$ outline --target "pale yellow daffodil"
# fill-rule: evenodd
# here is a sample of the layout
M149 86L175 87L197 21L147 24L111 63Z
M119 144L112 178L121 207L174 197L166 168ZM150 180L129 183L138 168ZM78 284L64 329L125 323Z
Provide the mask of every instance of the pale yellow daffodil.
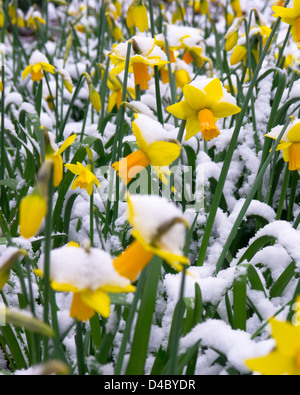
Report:
M126 22L129 29L135 26L139 29L139 31L143 33L149 29L148 20L147 10L143 0L133 0L128 9L126 18Z
M72 164L67 164L64 166L74 174L77 175L72 184L71 189L73 190L79 187L81 189L85 189L90 196L92 195L93 191L94 184L97 186L101 185L100 184L98 180L94 174L92 173L90 165L87 165L86 167L79 162L78 161L76 165Z
M34 81L39 81L42 79L43 75L42 71L50 72L50 73L54 74L55 67L53 65L49 64L49 62L46 56L39 51L37 49L31 56L29 60L29 64L24 70L22 73L22 78L25 79L30 73L31 75L31 79Z

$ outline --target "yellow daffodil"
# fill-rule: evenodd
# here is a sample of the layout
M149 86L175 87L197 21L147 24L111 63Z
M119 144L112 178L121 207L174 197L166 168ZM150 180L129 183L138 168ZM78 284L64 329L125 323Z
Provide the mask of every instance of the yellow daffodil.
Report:
M198 68L202 67L205 61L209 61L209 59L204 55L204 51L203 46L204 45L203 40L200 36L193 36L187 35L181 39L182 45L185 50L185 52L182 58L187 64L191 64L194 60Z
M272 318L270 321L272 336L276 342L275 349L268 355L250 359L245 361L246 366L252 371L260 373L264 375L300 375L300 326L295 326L288 322L282 322Z
M3 89L3 85L1 80L0 82L0 90L2 93Z
M19 221L20 229L20 233L24 238L28 239L34 236L39 230L41 226L42 222L45 217L47 213L47 203L44 197L36 190L31 194L23 198L20 204L20 216Z
M241 17L243 14L240 3L240 0L230 0L230 4L233 10L236 17Z
M220 133L215 123L217 119L227 117L239 113L241 110L236 104L235 98L229 94L227 90L222 85L218 78L211 79L203 78L199 78L191 83L183 87L183 91L184 99L180 102L168 107L167 110L169 112L177 118L187 120L186 127L186 133L185 140L189 139L201 131L204 140L208 141L218 136Z
M111 256L107 252L86 246L83 248L71 245L68 245L51 251L50 274L50 282L51 286L55 291L62 292L69 292L73 293L72 303L70 309L70 316L80 321L88 321L96 313L100 314L103 318L108 318L110 314L110 298L109 293L135 292L135 287L131 285L128 279L118 274L113 265ZM34 271L38 276L43 276L44 257L42 255L39 265L39 269Z
M95 175L91 172L91 168L90 165L84 166L79 162L78 161L76 165L72 164L67 164L64 166L74 174L77 175L72 184L71 189L73 190L79 187L81 189L85 189L90 196L93 192L94 183L97 186L101 185Z
M184 256L182 251L185 241L185 232L188 225L181 211L174 205L161 197L153 195L128 195L127 199L128 203L127 217L130 224L133 228L131 233L135 240L124 252L114 259L113 264L118 273L132 281L136 280L140 272L150 261L154 255L159 256L174 268L179 271L183 269L183 265L189 264L188 259Z
M8 281L10 273L10 270L19 257L27 255L27 254L26 250L21 249L14 247L7 247L5 251L2 254L0 258L0 292L7 281Z
M180 143L175 139L171 137L170 133L166 131L160 123L143 114L137 114L136 119L132 122L133 132L136 138L139 150L133 152L125 158L120 161L113 164L113 168L116 170L119 176L126 185L140 172L146 167L151 164L164 183L168 183L164 174L170 174L169 167L168 167L173 161L177 159L180 154L181 148Z
M277 150L283 150L283 157L284 161L289 163L289 170L293 171L297 170L300 171L300 120L298 119L293 121L286 131L280 143L277 148ZM269 137L273 139L277 139L282 130L282 126L278 126L273 128L271 132L265 136Z
M21 28L25 27L25 24L24 15L21 9L17 8L16 7L14 3L16 2L10 2L12 3L8 5L8 14L11 20L12 25L16 25Z
M96 90L93 84L91 76L86 72L83 72L83 76L84 75L88 85L89 95L90 100L92 104L92 105L97 112L99 112L101 108L101 101L99 93Z
M41 13L38 11L33 7L31 7L26 16L27 16L26 25L29 28L36 31L39 28L40 24L46 24L46 22L42 17Z
M34 51L29 60L29 64L24 70L22 73L23 80L24 79L30 74L31 74L31 79L34 81L39 81L42 79L43 75L42 71L49 72L53 74L54 74L55 67L50 64L46 56L39 51L37 50L35 51Z
M111 76L113 77L109 77L107 81L107 85L110 91L112 91L109 97L108 102L108 112L112 112L112 111L116 105L119 110L122 101L123 91L123 86L120 80L115 76L116 77ZM135 98L135 91L134 86L130 86L134 83L128 77L127 84L127 90L130 95L134 100Z
M293 3L293 7L291 8L273 5L272 10L276 13L272 16L276 17L280 17L282 21L283 22L289 25L291 25L291 30L292 36L298 48L300 48L300 0L294 0Z
M265 45L269 36L271 32L270 28L266 26L256 26L250 28L249 36L254 42L252 46L252 53L257 63L259 58L259 54L260 36L262 39L263 45ZM245 33L240 39L237 44L234 48L230 60L230 64L235 65L242 61L246 62L248 54L247 51L246 38Z
M147 10L143 0L133 0L128 9L127 13L126 22L129 29L135 26L139 29L139 31L143 33L143 32L147 31L149 27L148 24L148 19Z
M20 233L24 238L28 239L32 237L38 232L47 213L48 209L48 190L49 182L54 162L50 159L46 159L42 164L37 174L36 183L32 192L21 200L19 210L19 229Z
M107 19L110 31L115 41L119 42L123 37L123 35L121 27L115 19L112 13L111 12L107 12L106 15L106 19Z
M156 40L152 38L141 35L138 35L131 38L131 48L129 68L129 72L133 72L134 76L135 85L139 85L142 90L149 89L149 82L151 79L148 69L149 66L160 66L168 63L166 55L159 46L156 45ZM111 54L109 55L112 62L115 66L111 71L110 74L114 76L118 74L125 69L128 42L115 45Z
M54 168L53 171L53 186L58 187L62 180L63 176L63 163L62 154L75 140L77 136L76 134L69 136L63 144L58 148L54 141L54 136L50 133L46 133L45 150L45 160L50 159L53 163Z

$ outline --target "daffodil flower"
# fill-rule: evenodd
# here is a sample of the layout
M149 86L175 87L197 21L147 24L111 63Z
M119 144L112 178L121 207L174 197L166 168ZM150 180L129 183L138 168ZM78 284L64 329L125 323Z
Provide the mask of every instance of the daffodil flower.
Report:
M164 198L153 195L127 195L128 206L127 215L128 221L133 228L131 233L135 240L124 252L114 259L113 264L119 274L133 281L135 281L141 271L150 261L155 255L159 256L176 270L181 271L184 265L189 265L189 259L183 255L183 249L185 242L185 235L188 224L182 213L176 206L169 202Z
M247 359L245 362L246 366L252 371L266 375L300 375L300 325L295 326L289 322L282 322L273 318L269 321L271 326L272 336L276 343L274 350L266 356L262 356L255 358Z
M294 40L298 48L300 48L300 0L294 0L293 3L293 7L289 8L288 7L276 6L272 6L272 10L276 13L272 16L276 17L280 17L282 21L283 22L291 26L291 33Z
M122 101L123 91L123 86L121 82L118 77L114 76L107 78L107 85L111 93L108 99L108 104L107 108L108 112L112 112L112 111L116 105L118 110L119 109ZM127 90L130 95L134 100L135 98L135 91L134 87L133 82L130 78L128 78L127 83Z
M284 161L289 163L289 170L293 171L297 170L300 171L300 119L293 121L286 131L280 143L277 148L277 150L282 150L283 156ZM276 140L280 134L283 126L278 126L273 128L270 133L266 134L266 136Z
M39 230L41 226L42 222L45 217L47 213L47 202L40 192L38 190L34 190L32 194L28 195L21 200L19 211L20 211L19 226L19 230L22 237L28 239L34 236Z
M203 136L204 140L209 141L216 137L220 134L215 122L220 118L227 117L239 113L241 110L236 104L235 98L229 94L227 90L222 85L218 78L211 79L203 78L198 78L189 84L184 86L183 89L184 100L168 107L167 110L169 112L177 118L187 120L186 127L186 133L185 140L189 139L201 131Z
M96 313L100 314L103 318L108 318L110 314L110 293L135 292L135 287L131 285L129 280L118 273L113 266L111 256L107 253L98 249L88 247L82 248L68 245L51 251L50 274L50 282L52 289L58 292L69 292L73 294L72 303L70 309L70 316L80 321L88 321ZM43 276L44 264L44 256L41 256L39 263L39 268L34 271L38 276Z
M19 208L19 229L20 233L24 238L28 239L32 237L38 232L47 213L48 209L48 190L49 182L53 166L55 166L53 161L50 159L46 159L42 164L37 174L36 183L32 192L21 200Z
M203 40L199 35L197 36L193 36L187 35L181 39L182 45L185 50L185 52L182 58L187 64L193 63L194 59L197 66L197 67L201 68L206 61L211 61L204 54L203 44Z
M45 160L50 159L53 163L54 168L53 173L53 186L58 187L62 180L63 176L63 163L62 154L75 140L77 136L76 134L69 136L63 144L58 148L54 141L54 136L50 133L46 134L47 138L45 144Z
M85 189L90 196L92 195L93 191L94 184L97 186L101 185L95 175L91 172L91 168L89 164L86 167L79 162L78 161L76 165L72 164L66 164L65 167L77 176L74 180L72 184L71 189L73 190L79 187L81 189Z
M143 33L143 32L147 31L149 27L148 24L148 19L147 10L143 0L133 0L130 5L127 12L126 21L127 25L129 29L135 26L139 29L139 31Z
M36 30L38 29L40 24L46 24L46 22L42 17L41 13L34 8L36 7L30 7L26 15L26 26L31 29Z
M133 152L125 158L120 161L113 164L113 168L117 171L119 176L126 185L141 171L150 164L152 165L154 169L161 178L163 182L167 183L167 178L163 175L170 173L168 166L180 156L181 147L180 143L175 139L171 137L170 133L166 131L160 123L143 114L137 114L135 119L132 123L133 132L135 136L139 150Z
M149 89L149 82L151 79L148 69L149 66L160 66L168 63L166 55L160 47L156 45L156 39L142 35L137 35L130 39L132 44L130 53L129 72L133 72L134 76L135 85L139 85L142 90ZM125 69L128 42L127 42L114 45L112 53L109 55L112 62L115 66L110 73L112 75L117 75Z
M55 67L53 65L49 64L47 57L38 50L35 50L31 56L29 60L29 64L24 70L22 73L23 80L24 79L30 74L31 74L31 79L34 81L39 81L42 79L43 75L42 71L49 72L53 74L54 74Z
M230 4L233 10L236 17L241 17L243 14L240 3L240 0L230 0Z

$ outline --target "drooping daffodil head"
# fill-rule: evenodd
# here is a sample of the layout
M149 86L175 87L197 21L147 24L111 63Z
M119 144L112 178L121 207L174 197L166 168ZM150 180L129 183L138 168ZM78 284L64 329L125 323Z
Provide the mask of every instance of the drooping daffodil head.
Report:
M51 251L50 272L50 282L51 286L55 291L62 292L69 292L73 293L72 303L70 309L70 316L80 321L88 321L96 312L106 319L110 314L110 300L109 293L134 292L135 288L131 285L129 280L118 273L113 266L111 257L108 253L98 249L92 248L87 244L84 248L68 245ZM42 255L39 262L39 268L35 271L39 276L44 276L44 255Z
M285 132L276 150L282 150L283 157L284 161L289 163L289 171L296 171L294 170L300 171L300 119L295 119L288 127ZM270 133L265 136L276 140L279 136L282 130L282 126L277 126L272 129Z
M141 171L150 164L163 182L167 183L166 175L170 174L169 165L177 159L181 151L181 145L176 139L172 131L168 131L157 121L144 114L136 114L135 120L132 123L133 133L134 133L139 150L133 152L120 161L113 164L113 168L117 171L119 176L126 185Z
M167 57L165 53L156 43L156 39L142 34L138 34L130 39L131 46L130 53L129 72L133 72L134 76L135 86L139 85L142 90L146 90L149 89L149 82L151 79L148 68L155 66L161 66L168 63ZM115 45L114 44L113 50L110 55L111 62L116 66L110 72L111 75L117 75L125 69L126 60L129 41Z
M49 63L47 57L38 50L35 50L32 54L29 60L29 64L24 70L22 73L22 78L25 79L30 73L32 81L39 81L42 79L43 75L43 71L48 72L54 74L55 67Z
M209 141L219 136L220 132L215 122L220 118L224 118L238 113L242 110L236 105L236 100L223 86L221 82L218 78L212 78L200 77L183 87L183 93L184 97L182 101L168 107L166 110L176 117L187 121L186 126L186 130L185 141L201 132L204 140Z
M128 195L127 198L128 205L127 214L128 221L132 227L132 235L135 240L124 252L114 259L114 266L119 273L133 281L137 278L140 272L155 255L159 256L175 269L179 271L183 269L183 265L188 265L189 261L183 252L186 236L186 229L189 225L180 209L166 199L162 197L154 195Z

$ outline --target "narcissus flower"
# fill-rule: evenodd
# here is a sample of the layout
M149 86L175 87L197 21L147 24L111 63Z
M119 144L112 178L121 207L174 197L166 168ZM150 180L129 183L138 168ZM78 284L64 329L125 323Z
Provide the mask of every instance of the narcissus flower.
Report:
M26 26L34 30L37 30L41 24L46 24L46 22L42 17L41 13L37 10L36 10L34 6L32 8L31 6L27 13L25 18L26 20Z
M123 86L121 82L118 77L114 76L110 77L109 77L107 81L107 85L111 93L108 100L108 106L107 108L108 112L112 112L112 111L116 105L119 110L122 101L123 91ZM127 84L127 90L130 95L134 100L135 98L135 92L134 85L133 81L129 78L128 77Z
M141 171L150 164L161 178L163 182L167 183L167 179L164 174L169 174L170 172L168 166L180 156L181 147L180 143L175 139L170 132L166 131L160 123L145 115L141 114L137 114L136 119L132 122L133 132L135 136L139 150L133 152L125 158L120 161L113 164L113 168L117 171L119 176L126 185Z
M203 78L199 78L191 83L183 87L183 91L184 99L180 102L168 107L167 110L169 112L177 118L187 120L185 141L189 139L201 131L203 136L203 139L207 141L211 140L220 134L215 122L220 118L224 118L239 113L241 110L236 104L235 98L229 94L227 90L222 85L218 78L211 79Z
M230 4L233 10L236 17L241 17L243 14L240 3L240 0L230 0Z
M66 164L65 167L77 176L74 180L72 184L71 189L73 190L79 187L81 189L85 189L91 197L93 191L94 184L97 186L101 185L95 175L91 172L91 168L89 164L86 167L79 162L78 161L76 165L72 164Z
M164 198L153 195L128 195L127 199L128 203L127 217L130 224L133 228L131 233L135 240L123 253L114 259L113 264L119 274L133 281L135 281L141 271L150 261L154 255L159 256L174 268L179 271L183 269L183 265L189 264L189 260L183 255L183 248L185 243L186 229L188 224L182 213L176 206L169 202Z
M20 233L24 238L28 239L34 236L39 230L41 226L42 222L45 217L47 213L47 203L44 197L36 190L31 194L23 198L20 204L20 217L19 221L20 229Z
M150 37L147 37L143 35L138 35L131 38L130 40L132 44L131 47L129 68L129 72L133 72L134 76L135 85L139 85L142 90L149 89L149 82L151 79L148 69L149 66L160 66L168 63L166 55L160 47L156 45L156 40ZM115 45L111 54L109 55L112 62L115 66L110 73L112 75L117 75L125 69L128 42Z
M277 150L283 150L283 158L285 162L289 162L289 170L293 171L297 170L300 171L300 119L293 121L286 131L279 145L278 144ZM265 136L275 139L277 139L281 132L283 126L278 126L273 128L271 132Z
M62 154L75 140L77 136L76 134L69 136L63 144L58 148L54 141L54 137L52 133L45 133L46 138L45 145L45 160L50 159L53 163L54 167L53 174L53 186L58 187L62 180L63 176L63 163Z
M126 21L128 28L133 28L131 27L136 26L139 30L142 33L148 30L149 26L148 25L148 19L147 10L143 0L133 0L128 9L127 14Z
M293 3L293 7L289 8L288 7L276 6L272 6L272 10L276 13L272 16L276 17L280 17L282 21L283 22L289 25L291 25L291 33L294 40L298 48L300 48L300 0L294 0Z
M49 72L53 74L54 74L55 67L50 64L46 56L39 51L37 50L35 51L34 51L29 60L29 64L24 70L22 73L23 80L24 79L30 74L31 74L31 79L34 81L39 81L42 79L43 75L42 71Z
M100 314L103 318L108 318L110 314L110 298L109 293L135 292L135 287L131 285L129 280L118 273L113 266L111 256L106 252L87 246L84 248L80 248L68 245L51 251L50 274L51 287L56 291L61 292L69 292L73 293L73 297L69 315L79 321L87 321L96 313ZM39 269L35 270L36 275L43 276L44 266L44 256L41 256L39 263Z
M270 321L272 336L276 343L274 350L268 355L250 359L245 361L246 366L252 371L260 373L264 375L300 375L300 326L295 326L289 322L282 322L272 318Z
M202 67L206 60L207 61L211 61L206 57L204 53L204 41L201 36L193 36L187 35L181 39L182 45L185 50L185 52L182 59L188 64L192 63L194 60L198 68Z

